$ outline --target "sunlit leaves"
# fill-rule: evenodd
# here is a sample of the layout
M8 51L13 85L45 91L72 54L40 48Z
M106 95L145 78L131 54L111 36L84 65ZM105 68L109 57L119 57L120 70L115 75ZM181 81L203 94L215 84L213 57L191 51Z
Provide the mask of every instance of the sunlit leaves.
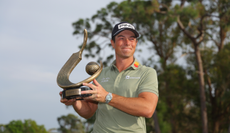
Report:
M24 120L24 122L20 120L15 120L9 121L11 122L3 127L0 126L0 132L7 133L48 133L43 125L36 125L38 124L34 121L29 119L28 120Z

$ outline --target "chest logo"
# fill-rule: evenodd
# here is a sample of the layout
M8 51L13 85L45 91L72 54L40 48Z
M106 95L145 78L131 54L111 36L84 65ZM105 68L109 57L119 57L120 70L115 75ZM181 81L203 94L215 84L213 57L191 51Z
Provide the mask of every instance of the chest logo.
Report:
M140 77L132 77L128 75L127 74L126 79L140 79Z
M108 77L104 78L102 78L101 82L108 82L110 78Z

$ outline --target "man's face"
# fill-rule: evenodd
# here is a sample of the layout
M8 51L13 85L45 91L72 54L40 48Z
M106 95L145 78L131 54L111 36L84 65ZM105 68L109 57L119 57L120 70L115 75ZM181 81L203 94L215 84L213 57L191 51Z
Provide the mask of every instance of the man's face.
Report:
M115 36L115 42L111 40L111 43L114 49L115 49L116 57L125 58L133 57L133 55L135 51L137 43L137 41L135 35L132 31L128 30L125 30L119 33L119 34Z

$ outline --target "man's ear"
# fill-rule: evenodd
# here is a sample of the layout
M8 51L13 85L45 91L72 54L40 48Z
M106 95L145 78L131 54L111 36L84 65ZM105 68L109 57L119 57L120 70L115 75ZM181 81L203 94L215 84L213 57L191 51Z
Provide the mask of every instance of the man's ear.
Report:
M113 40L111 38L111 44L114 49L114 44L115 44Z

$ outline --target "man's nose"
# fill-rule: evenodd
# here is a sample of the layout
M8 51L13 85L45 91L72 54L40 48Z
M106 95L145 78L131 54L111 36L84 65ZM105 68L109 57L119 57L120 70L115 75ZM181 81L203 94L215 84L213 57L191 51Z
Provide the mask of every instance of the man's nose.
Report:
M132 42L128 39L130 38L125 38L125 43L126 45L130 45L131 43Z

